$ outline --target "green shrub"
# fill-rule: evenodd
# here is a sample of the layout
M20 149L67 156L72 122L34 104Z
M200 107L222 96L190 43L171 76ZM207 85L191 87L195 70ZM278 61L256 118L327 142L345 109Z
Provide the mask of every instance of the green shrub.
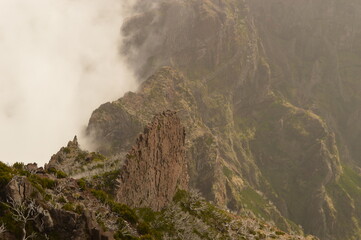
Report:
M70 153L70 149L68 147L64 147L63 149L63 153L64 151L67 155L68 154Z
M93 152L92 154L91 152L93 160L91 161L98 162L102 162L107 159L106 158L106 157L99 153L97 153Z
M118 231L114 236L115 239L118 240L139 240L138 238L131 236L127 235L123 235L122 232Z
M176 203L183 201L184 201L189 197L189 193L187 191L183 190L178 190L173 198L173 201Z
M15 162L17 163L14 163L12 167L17 170L24 170L24 163L19 162Z
M45 194L44 199L46 201L50 201L52 199L51 195L47 194Z
M1 214L0 221L0 222L5 224L7 231L15 235L16 237L16 239L21 239L22 236L21 235L20 227L20 223L16 222L13 217L9 211L5 211L4 214Z
M85 190L87 187L87 183L85 179L84 178L80 178L82 179L77 180L77 183L81 190Z
M137 226L137 230L140 235L146 235L150 233L151 232L150 228L148 224L142 221L143 222L140 222Z
M24 163L19 162L15 162L17 163L14 163L12 167L13 169L14 174L24 176L30 176L30 172L25 169Z
M113 211L117 213L123 218L127 221L132 224L136 224L138 220L138 218L134 211L126 205L111 201L109 204L112 210Z
M67 174L59 170L60 171L57 171L56 177L59 178L66 178L67 176Z
M52 174L58 178L66 178L67 176L67 174L60 170L58 170L54 168L51 168L47 170L47 173Z
M112 211L117 213L120 216L127 221L132 224L136 224L138 220L138 218L134 211L126 205L115 202L108 194L101 190L98 190L92 189L91 192L97 199L106 204L108 204Z
M97 169L104 168L104 164L98 164L94 166L90 169L92 170Z
M57 171L55 168L49 168L49 170L48 168L46 172L49 174L51 174L55 175Z
M70 211L75 212L75 208L73 204L71 203L67 203L63 205L62 209L67 210L65 211Z
M117 181L116 181L120 174L120 170L115 170L117 171L112 171L101 174L93 177L93 179L96 181L92 181L96 183L96 184L94 187L94 188L103 190L104 191L107 193L112 195L113 194L116 187Z
M3 192L5 187L11 180L13 176L13 171L10 167L5 164L1 162L0 163L0 194L2 195Z
M145 235L144 235L139 238L142 240L154 240L156 239L149 234Z
M81 162L85 160L87 156L87 152L80 152L76 158L76 161Z
M78 204L75 209L75 212L79 214L80 215L82 215L84 211L84 206Z
M66 203L66 199L62 196L60 198L59 196L58 202L61 203Z
M30 182L32 182L34 184L38 184L43 188L48 189L52 189L56 186L57 182L51 179L45 177L41 177L37 175L30 175L28 178Z
M103 231L107 231L107 228L104 222L101 218L97 218L97 222L100 227L101 227Z
M159 213L154 212L152 209L148 208L139 208L141 209L137 209L137 215L146 222L152 222L156 220L158 214L159 216Z
M285 233L281 231L276 231L275 234L278 235L285 235Z
M103 191L102 190L98 190L92 189L91 192L97 199L104 203L108 203L109 196Z

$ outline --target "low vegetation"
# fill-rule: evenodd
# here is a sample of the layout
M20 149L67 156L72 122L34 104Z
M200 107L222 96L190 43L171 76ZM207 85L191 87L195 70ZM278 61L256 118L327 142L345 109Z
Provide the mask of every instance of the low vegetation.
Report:
M71 180L54 169L50 169L46 175L33 174L27 171L23 164L16 163L12 168L0 162L0 182L2 191L11 180L15 176L25 176L38 193L33 195L19 203L9 198L2 192L0 208L0 235L8 232L17 239L62 239L58 231L49 229L44 232L36 223L43 213L43 207L57 209L74 214L83 215L86 208L94 212L99 227L104 231L114 232L114 238L118 240L129 239L145 240L172 239L230 239L304 239L297 236L291 236L272 225L259 220L253 214L237 216L208 202L195 191L188 192L179 190L175 196L172 203L160 212L156 212L148 208L133 209L126 205L115 201L112 193L116 185L116 180L119 175L119 171L112 171L87 179Z

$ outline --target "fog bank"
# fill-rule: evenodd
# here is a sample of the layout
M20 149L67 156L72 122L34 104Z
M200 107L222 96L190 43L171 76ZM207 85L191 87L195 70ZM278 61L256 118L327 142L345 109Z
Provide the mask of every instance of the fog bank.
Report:
M32 162L43 164L76 134L80 134L86 125L92 111L104 102L114 100L122 96L125 92L136 88L136 82L118 54L119 45L121 41L120 28L124 18L128 12L123 0L0 0L0 161L11 163L18 161L27 163Z

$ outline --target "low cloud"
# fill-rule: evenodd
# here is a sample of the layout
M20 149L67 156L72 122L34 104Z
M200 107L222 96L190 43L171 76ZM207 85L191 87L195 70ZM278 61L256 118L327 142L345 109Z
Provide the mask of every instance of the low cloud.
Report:
M135 90L137 85L132 73L119 55L121 39L120 29L123 21L128 14L132 1L104 0L0 0L0 161L11 163L18 161L27 163L32 162L43 164L76 134L80 134L87 123L92 111L104 102L114 100L120 97L129 90Z

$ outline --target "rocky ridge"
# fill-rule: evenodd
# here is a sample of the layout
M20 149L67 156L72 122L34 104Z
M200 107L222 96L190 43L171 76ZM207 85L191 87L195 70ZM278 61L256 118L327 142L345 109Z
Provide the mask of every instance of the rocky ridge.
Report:
M187 161L185 153L185 131L175 111L166 111L155 116L153 120L139 136L135 145L128 154L123 167L118 171L105 173L76 180L67 176L61 171L63 162L68 166L74 166L79 160L74 152L86 153L86 157L92 154L80 149L76 139L68 144L69 152L61 161L54 163L55 155L45 170L38 168L33 164L26 166L17 162L12 168L0 162L0 189L4 189L0 194L0 238L8 240L31 238L42 240L77 239L113 240L118 239L222 239L280 239L315 240L317 238L285 233L272 224L259 219L250 212L244 212L239 216L217 207L206 201L198 192L181 190L188 189ZM63 156L63 147L57 156Z

